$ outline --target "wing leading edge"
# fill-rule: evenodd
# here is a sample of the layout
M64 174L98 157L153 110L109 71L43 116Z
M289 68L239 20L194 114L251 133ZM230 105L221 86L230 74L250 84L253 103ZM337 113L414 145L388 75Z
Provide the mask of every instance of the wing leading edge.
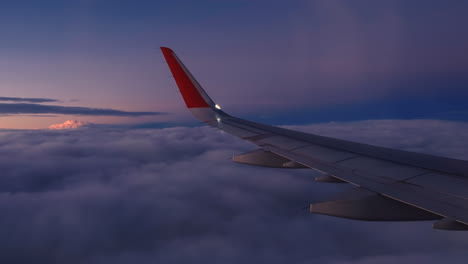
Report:
M208 95L172 50L163 46L161 49L188 108L197 119L211 126L218 128L260 146L257 151L235 156L234 161L253 165L282 168L311 168L322 172L326 175L316 179L322 182L346 182L357 186L352 192L332 200L311 205L311 212L352 219L375 221L409 221L442 219L433 224L434 228L450 230L468 230L468 162L464 161L380 147L300 132L253 122L230 116L220 109Z

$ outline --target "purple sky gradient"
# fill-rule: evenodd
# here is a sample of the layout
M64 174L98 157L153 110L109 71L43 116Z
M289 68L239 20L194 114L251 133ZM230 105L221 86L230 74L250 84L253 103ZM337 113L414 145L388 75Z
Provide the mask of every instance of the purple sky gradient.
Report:
M142 1L136 4L130 1L77 1L66 3L49 0L40 5L33 2L27 5L12 2L2 5L3 24L0 29L5 41L0 46L0 78L1 96L22 97L56 98L65 102L76 99L70 106L109 108L130 111L150 111L175 113L171 117L135 118L107 118L64 116L53 118L11 117L3 118L0 127L19 128L43 127L69 119L79 119L96 123L128 123L190 120L159 50L158 46L169 46L173 48L217 102L232 112L245 115L264 114L273 111L296 111L309 112L311 108L326 111L328 107L349 107L341 112L345 115L357 106L379 101L398 112L399 100L419 100L414 107L428 110L439 107L440 111L467 110L468 106L455 100L467 95L468 54L464 51L468 41L466 10L468 6L464 1L395 1L382 3L368 0L350 2L341 0L291 1L286 5L281 1L181 1L167 3L155 1ZM356 114L349 119L369 119L370 117ZM287 123L287 119L281 119L276 123ZM447 106L436 99L447 100ZM431 113L424 118L434 117L436 113ZM389 117L402 118L398 113Z

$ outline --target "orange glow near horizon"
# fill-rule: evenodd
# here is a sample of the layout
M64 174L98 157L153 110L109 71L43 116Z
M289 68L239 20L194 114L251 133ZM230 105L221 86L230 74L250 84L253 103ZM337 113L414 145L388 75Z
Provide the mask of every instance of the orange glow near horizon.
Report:
M126 117L90 116L68 115L6 115L4 116L0 116L0 129L46 129L52 125L61 124L69 120L76 120L82 122L86 122L94 124L133 124L155 122L167 122L175 119L179 120L180 116L174 115L148 116L142 117Z

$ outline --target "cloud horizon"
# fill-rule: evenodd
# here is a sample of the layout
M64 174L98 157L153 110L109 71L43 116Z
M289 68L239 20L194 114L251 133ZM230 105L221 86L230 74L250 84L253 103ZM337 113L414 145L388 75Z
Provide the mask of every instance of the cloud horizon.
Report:
M4 101L19 102L39 103L54 102L60 102L60 100L48 98L32 98L14 97L0 97L0 101Z
M75 115L98 116L112 116L129 117L159 115L167 114L163 112L136 112L117 110L113 109L81 107L67 106L45 105L41 104L19 103L0 103L0 114L52 114Z

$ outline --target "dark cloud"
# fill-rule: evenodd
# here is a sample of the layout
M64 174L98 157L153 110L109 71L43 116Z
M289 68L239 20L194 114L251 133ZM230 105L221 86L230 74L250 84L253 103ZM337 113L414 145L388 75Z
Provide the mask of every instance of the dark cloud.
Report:
M159 115L164 113L158 112L132 112L110 109L79 107L64 106L48 105L32 104L24 103L0 103L0 114L43 114L41 113L50 114L79 115L107 116L136 116L155 115Z
M322 184L311 181L317 173L311 170L288 170L261 168L237 164L228 160L232 155L250 150L252 146L234 137L207 127L181 128L160 129L88 129L72 131L0 131L0 212L0 263L262 263L334 263L338 264L397 263L466 263L466 234L462 232L445 232L431 229L431 222L407 223L378 223L354 221L308 214L300 209L308 203L349 188L345 185ZM468 124L436 121L369 121L343 124L337 123L301 127L323 134L350 138L371 143L439 154L468 157Z
M30 98L12 97L0 97L0 101L4 101L19 102L38 103L57 102L59 102L59 100L46 98Z

